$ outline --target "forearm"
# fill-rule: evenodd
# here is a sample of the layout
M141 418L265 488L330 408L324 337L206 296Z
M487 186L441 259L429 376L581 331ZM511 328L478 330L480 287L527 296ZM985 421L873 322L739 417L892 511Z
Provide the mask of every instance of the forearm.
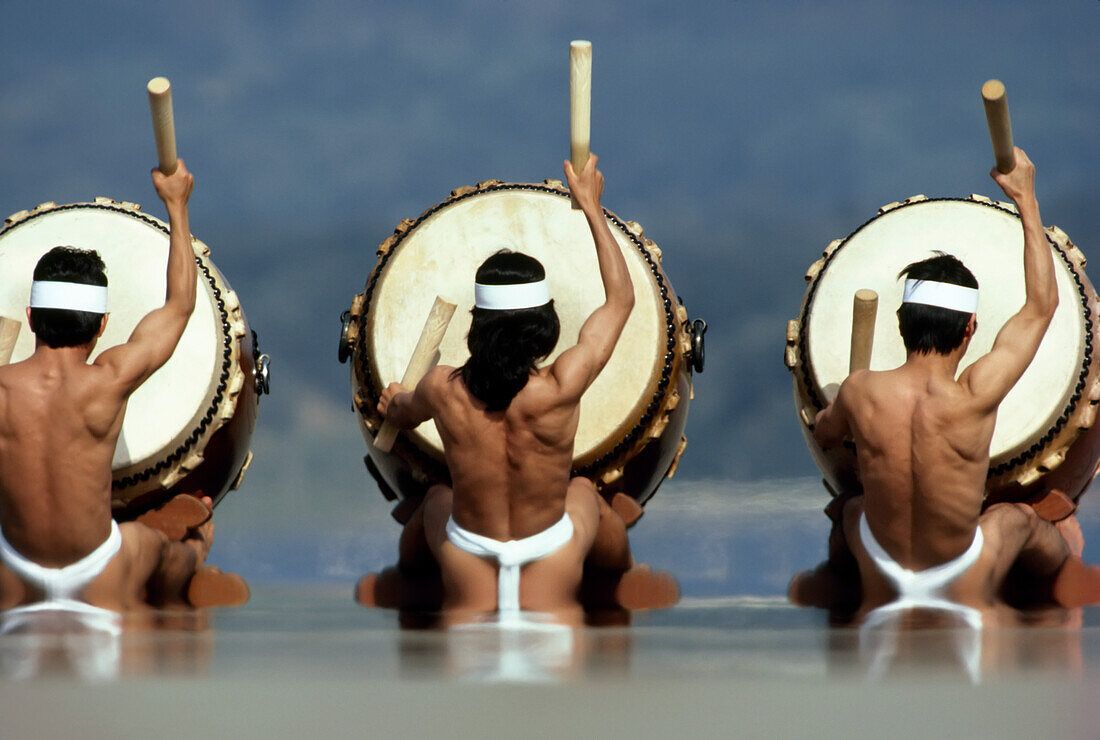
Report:
M392 423L399 429L405 430L414 428L431 417L423 414L417 403L413 392L406 392L395 395L391 401L386 411L385 418Z
M594 240L601 277L605 293L605 302L624 307L629 313L634 303L634 291L628 268L620 248L609 228L601 209L593 209L585 213Z
M187 204L174 202L167 205L170 223L170 241L166 280L166 293L165 300L166 306L173 306L188 314L192 313L195 303L197 271L194 253L191 242Z
M1052 251L1048 243L1041 219L1037 200L1033 194L1019 198L1017 205L1021 218L1024 235L1024 268L1026 305L1031 306L1043 314L1052 314L1058 303L1058 295L1055 277Z

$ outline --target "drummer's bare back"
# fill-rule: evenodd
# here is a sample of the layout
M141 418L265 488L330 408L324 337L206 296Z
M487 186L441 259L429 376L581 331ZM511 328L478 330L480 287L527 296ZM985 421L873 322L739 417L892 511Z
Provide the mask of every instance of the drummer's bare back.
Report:
M594 237L606 298L581 327L577 344L560 354L550 366L538 370L504 410L490 411L472 395L453 368L441 366L430 371L411 394L393 383L383 394L382 412L403 428L433 417L441 436L454 491L452 515L458 524L476 533L502 541L530 536L553 525L564 513L581 397L608 361L634 304L634 292L624 257L609 230L600 205L603 182L593 154L581 175L575 175L568 161L565 165L571 191L584 212Z
M969 366L955 379L956 370L970 339L948 355L910 353L904 366L886 372L858 371L845 380L835 402L819 414L814 432L822 446L833 446L850 434L856 444L867 521L879 542L901 566L918 570L945 562L963 553L971 543L979 520L997 408L1030 363L1051 320L1058 301L1052 257L1041 223L1034 191L1034 167L1023 152L1017 149L1018 166L1009 174L990 173L1018 207L1024 224L1026 303L1001 329L990 352Z
M82 346L52 348L39 341L35 353L22 362L0 368L0 519L5 537L18 552L45 567L62 567L85 556L108 539L111 517L111 466L129 395L172 355L194 306L196 271L187 219L187 203L193 183L181 159L176 173L168 177L154 170L153 181L170 214L172 227L165 306L148 314L135 328L128 342L101 353L91 365L86 362L96 340Z

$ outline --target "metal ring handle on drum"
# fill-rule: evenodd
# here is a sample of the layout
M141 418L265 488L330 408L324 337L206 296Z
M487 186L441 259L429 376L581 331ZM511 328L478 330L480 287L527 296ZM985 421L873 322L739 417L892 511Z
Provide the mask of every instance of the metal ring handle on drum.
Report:
M708 327L706 321L700 318L693 321L690 328L691 342L691 366L694 373L702 373L705 365L705 341L704 336Z
M340 317L341 325L340 337L338 347L338 359L341 364L345 364L352 355L352 347L349 334L351 319L351 310L344 310Z
M254 381L257 394L262 395L266 395L270 394L270 356L266 353L260 355L257 359L254 374Z

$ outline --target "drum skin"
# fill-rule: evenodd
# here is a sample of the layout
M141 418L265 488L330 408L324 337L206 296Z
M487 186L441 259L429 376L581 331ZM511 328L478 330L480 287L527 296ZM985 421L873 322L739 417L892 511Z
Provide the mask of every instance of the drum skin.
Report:
M660 263L661 252L636 223L628 223L605 211L612 231L635 247L654 283L663 324L660 342L664 360L659 362L653 383L643 395L647 400L636 417L606 420L604 439L591 450L574 459L573 474L589 477L606 498L622 491L644 505L665 478L673 476L686 443L683 434L692 393L690 329L685 308L679 303ZM387 262L424 221L448 206L472 198L504 191L534 191L567 200L568 192L559 181L549 180L541 184L510 184L491 180L453 191L450 198L425 212L418 220L405 220L378 249L378 261L362 293L356 295L347 316L343 342L352 360L353 404L358 413L360 428L369 449L364 463L387 499L415 504L432 484L451 482L440 450L400 433L391 453L381 453L370 443L382 420L376 410L380 389L378 367L372 355L370 332L377 308L373 304L378 282L386 279ZM403 521L412 507L406 504L395 508L394 516ZM548 277L558 266L547 264ZM419 325L408 330L418 334ZM468 313L469 305L458 309Z
M1001 455L993 454L986 486L986 506L999 502L1024 502L1056 489L1076 501L1095 477L1100 459L1100 433L1095 422L1100 395L1100 363L1092 349L1100 346L1100 315L1097 294L1084 272L1085 257L1060 229L1050 226L1046 231L1053 250L1060 279L1072 287L1069 300L1060 288L1060 308L1079 313L1081 358L1065 357L1066 369L1072 371L1064 405L1051 409L1051 422L1020 445ZM861 491L854 446L847 440L843 446L823 451L812 437L812 422L817 412L824 407L824 392L813 379L807 327L814 308L815 293L834 259L866 226L901 209L926 209L934 203L957 203L976 208L990 208L1017 217L1014 206L975 195L965 199L932 199L918 196L896 203L880 208L878 215L844 239L832 242L818 261L806 273L807 288L799 318L788 323L785 362L792 373L794 396L800 426L814 459L825 476L824 483L834 497L846 498ZM880 301L879 323L893 314L894 306L884 307ZM897 332L896 319L887 323L889 331ZM883 281L892 281L903 261ZM979 328L984 311L979 307Z
M166 430L165 436L174 440L155 455L138 464L114 467L112 487L112 508L116 520L130 520L180 493L211 497L217 504L227 492L238 487L251 460L249 444L256 424L259 390L255 379L258 354L255 340L235 293L210 260L207 246L193 237L198 273L200 301L206 295L219 327L217 335L218 357L215 363L215 377L208 381L215 392L196 427ZM47 202L30 211L22 211L7 218L0 237L8 236L29 223L50 230L41 224L59 218L118 219L118 228L135 229L152 243L167 244L168 226L163 221L142 212L137 204L98 198L94 202L62 205ZM75 230L76 247L104 249L91 238L81 240L79 222L65 230ZM18 277L29 285L30 274ZM136 321L141 317L127 315L127 320ZM44 252L54 244L46 244L39 251ZM97 353L110 345L97 346ZM110 277L112 261L107 259ZM135 412L132 403L126 413Z

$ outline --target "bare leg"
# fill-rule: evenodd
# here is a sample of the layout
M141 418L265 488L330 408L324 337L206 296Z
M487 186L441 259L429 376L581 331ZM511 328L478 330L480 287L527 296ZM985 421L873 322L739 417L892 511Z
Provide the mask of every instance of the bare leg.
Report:
M581 495L585 492L592 496L597 503L599 517L594 540L585 562L587 566L625 571L633 567L634 561L630 548L626 526L623 519L597 492L591 481L582 477L576 477L571 480L568 494Z
M438 573L420 578L407 576L397 567L388 567L377 573L370 573L362 577L357 585L355 597L357 602L365 607L420 611L437 611L442 607L443 599L442 581Z
M630 549L625 516L635 522L640 515L640 506L624 494L617 494L611 506L596 491L589 479L577 477L571 481L569 491L575 495L590 495L597 503L599 517L595 537L586 559L581 590L581 600L586 610L665 608L679 601L679 587L672 575L664 572L653 572L647 565L636 565Z
M410 576L428 574L438 574L439 566L428 544L424 524L425 501L430 497L444 495L450 497L451 489L443 484L431 487L403 529L399 541L398 550L399 554L398 567L403 573Z
M425 528L425 512L428 501L442 497L449 501L452 492L447 486L437 485L431 488L417 507L402 531L398 546L399 554L397 567L389 567L378 573L367 574L357 583L355 597L362 606L414 610L437 610L442 607L443 595L442 582L437 561L428 543Z
M23 603L27 598L26 588L21 580L5 566L0 563L0 611L8 609Z
M444 596L442 606L444 610L455 613L486 613L495 611L497 604L497 568L495 563L463 551L453 545L446 536L446 524L451 514L453 493L449 487L435 486L428 492L424 504L424 531L427 542L440 567Z
M212 499L208 497L198 498L183 493L158 509L141 516L136 522L123 525L144 530L141 536L147 540L152 534L157 539L156 561L140 583L145 587L145 598L150 604L160 607L194 606L201 607L239 605L248 601L249 593L247 585L237 574L225 574L216 568L204 565L213 540ZM133 575L139 580L143 574L139 572ZM143 563L143 570L149 568L148 563Z
M857 518L861 510L862 497L855 496L846 501L839 514L839 520L833 523L828 542L828 558L813 569L800 572L793 577L788 587L788 597L795 605L817 607L840 613L853 613L859 608L863 595L858 565L845 536L845 523L847 519Z
M980 523L995 556L987 587L991 592L998 593L1003 584L1008 586L1016 597L1031 601L1052 600L1067 609L1100 602L1100 567L1086 565L1071 550L1065 539L1055 526L1041 519L1030 506L1022 504L998 504L990 507L982 516Z
M191 606L200 607L238 606L248 602L250 595L250 591L244 579L236 574L224 573L214 566L204 565L212 542L214 529L213 520L210 519L192 531L192 536L179 543L170 543L170 550L165 559L166 567L172 558L178 560L177 572L182 574L186 565L190 563L194 565L186 587L186 600Z

